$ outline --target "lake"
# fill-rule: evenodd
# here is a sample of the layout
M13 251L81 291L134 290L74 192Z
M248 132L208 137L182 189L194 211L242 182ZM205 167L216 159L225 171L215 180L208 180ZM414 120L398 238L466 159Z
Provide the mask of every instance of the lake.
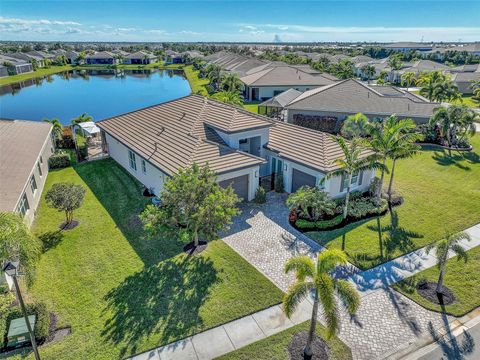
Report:
M4 118L38 120L57 118L65 125L70 123L72 119L83 113L93 116L95 121L103 119L188 95L191 91L188 81L183 76L183 72L171 70L120 70L73 70L66 72L35 79L31 79L17 83L0 87L0 116Z

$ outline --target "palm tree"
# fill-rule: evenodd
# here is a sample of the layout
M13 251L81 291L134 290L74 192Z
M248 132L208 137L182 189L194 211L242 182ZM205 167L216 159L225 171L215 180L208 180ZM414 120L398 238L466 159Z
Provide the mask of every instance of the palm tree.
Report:
M369 121L368 117L361 113L358 113L354 115L349 115L345 120L341 129L341 135L349 139L357 137L363 137L367 135L368 131L368 125Z
M388 202L391 203L393 184L396 162L399 159L409 158L414 156L422 147L413 143L421 139L421 134L417 133L408 133L407 136L402 138L402 140L398 141L394 150L391 152L390 157L392 160L391 172L390 177L389 184L387 192L388 196Z
M384 85L388 78L388 72L387 72L384 70L382 70L379 75L377 79L377 84Z
M79 123L93 121L93 117L87 114L88 113L84 113L71 120L72 125L78 125Z
M331 276L331 272L339 265L347 265L347 258L345 253L337 249L322 251L317 258L317 265L309 256L302 256L291 258L285 265L285 272L288 273L294 270L296 277L296 281L288 289L283 299L283 308L286 315L290 318L299 304L314 291L314 299L311 319L307 342L304 351L304 359L310 359L313 354L311 345L314 338L319 305L322 305L326 322L327 332L328 337L331 338L339 330L339 312L337 302L335 295L337 295L345 306L350 314L355 314L360 304L360 297L355 288L350 282L342 279L337 279Z
M343 153L343 157L336 159L334 163L339 167L339 169L328 173L326 179L337 176L342 176L342 181L346 180L346 193L343 215L344 220L347 216L352 179L354 174L358 174L362 171L376 169L382 169L385 167L377 161L382 158L377 154L373 154L368 156L362 156L362 149L359 145L360 141L357 137L348 142L343 138L339 136L334 136L333 139L339 146Z
M222 70L220 66L215 64L211 64L206 67L205 72L206 72L206 76L210 81L210 83L216 87L217 87L220 82L222 74Z
M226 91L222 91L216 93L212 95L212 98L221 102L227 103L233 105L242 106L243 104L243 100L239 92Z
M480 99L480 80L472 82L472 83L471 87L473 95L477 98Z
M393 55L388 59L388 63L389 67L393 70L399 70L401 69L403 64L400 56L398 55Z
M373 78L375 76L376 72L376 70L374 66L370 64L367 64L363 66L362 65L361 70L363 74L367 79L368 83L370 83L371 78Z
M239 74L233 73L223 73L220 82L220 86L223 90L224 91L237 92L241 91L243 88L243 84L238 75Z
M386 165L387 158L389 158L402 141L411 139L410 133L415 127L414 121L410 119L403 119L399 120L395 115L390 115L380 126L370 125L369 128L369 133L372 137L369 141L369 146L378 154L382 161L382 165L379 186L376 196L377 200L377 204L380 204L383 186L384 177L387 170Z
M63 127L61 123L58 118L55 118L51 119L45 119L42 121L50 123L52 126L52 137L56 140L61 139L63 134Z
M437 258L437 266L439 269L439 276L436 289L437 294L441 296L443 293L443 280L445 272L447 260L448 260L448 253L451 251L457 255L457 260L459 261L463 259L466 263L468 260L468 254L459 243L460 241L465 240L470 241L471 239L470 235L464 232L461 232L456 234L447 233L445 239L441 240L436 243L429 244L426 248L427 255L432 249L435 249L435 254Z
M415 83L416 81L416 74L413 72L405 72L405 73L401 75L401 82L402 86L406 86L407 87L407 91L409 91L409 87Z

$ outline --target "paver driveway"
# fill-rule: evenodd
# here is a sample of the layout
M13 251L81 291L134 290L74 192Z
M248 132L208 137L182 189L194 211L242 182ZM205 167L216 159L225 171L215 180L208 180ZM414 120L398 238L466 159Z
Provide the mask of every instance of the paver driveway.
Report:
M361 305L355 317L351 318L345 310L341 312L342 329L339 335L344 342L351 347L355 359L380 359L385 357L395 349L414 341L420 336L429 334L429 331L445 325L449 318L427 310L386 286L377 288L373 290L368 287L364 288L360 286L359 290L362 297ZM261 205L242 204L242 214L236 218L229 232L224 235L224 241L284 291L286 290L293 280L293 276L285 275L283 269L285 261L298 254L304 254L313 256L319 251L323 251L322 247L291 227L288 222L288 210L284 204L286 196L268 192L268 199L267 204ZM356 268L350 267L347 272L358 272Z

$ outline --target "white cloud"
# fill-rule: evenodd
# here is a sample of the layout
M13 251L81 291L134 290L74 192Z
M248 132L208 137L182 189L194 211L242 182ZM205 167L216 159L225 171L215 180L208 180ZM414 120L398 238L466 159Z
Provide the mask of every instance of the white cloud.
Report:
M15 18L9 18L0 16L0 24L24 25L81 25L80 23L73 21L69 21L49 20L44 19L36 20L23 19Z
M179 32L181 33L180 34L190 35L199 36L197 35L202 35L202 33L189 30L183 30Z

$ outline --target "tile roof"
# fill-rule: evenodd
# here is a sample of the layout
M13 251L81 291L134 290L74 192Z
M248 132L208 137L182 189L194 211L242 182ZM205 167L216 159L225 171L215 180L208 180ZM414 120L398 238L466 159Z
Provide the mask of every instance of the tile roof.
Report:
M107 51L104 51L100 52L96 52L95 54L91 55L87 55L87 58L92 59L107 59L114 58L115 56L115 55Z
M125 56L126 59L142 59L142 60L146 57L151 59L152 58L156 58L156 56L150 53L143 51L139 51L134 53L133 53Z
M97 126L104 130L169 175L175 174L180 168L188 167L194 162L201 164L208 162L211 168L218 173L226 172L263 163L263 159L227 147L223 141L213 128L218 129L227 133L255 128L271 126L271 122L265 118L242 109L228 105L194 94L175 100L96 122Z
M332 79L321 75L322 74L315 75L306 72L292 66L285 65L283 66L277 66L265 69L243 77L241 79L243 83L249 86L296 86L303 85L322 86L330 84L334 82Z
M335 163L335 160L343 157L343 153L339 145L333 139L332 135L324 132L314 130L280 121L275 121L274 126L270 128L269 142L265 147L270 150L277 153L282 157L305 165L321 171L325 173L330 172L339 168ZM368 150L364 150L361 157L365 157L373 153Z
M45 122L21 120L10 120L0 119L0 211L13 211L29 178L29 176L46 141L50 135L51 125Z
M385 115L395 114L402 116L428 118L432 115L435 108L439 106L439 103L426 102L423 98L410 95L400 89L398 97L395 93L395 89L379 89L379 87L369 86L353 79L349 79L340 82L306 91L287 106L287 109L293 109L319 111L330 111L352 113L362 112L366 114ZM387 90L391 93L386 94Z
M288 104L290 103L300 95L302 94L302 92L292 88L289 89L285 91L284 91L260 104L260 106L264 105L269 106L273 106L284 107Z

